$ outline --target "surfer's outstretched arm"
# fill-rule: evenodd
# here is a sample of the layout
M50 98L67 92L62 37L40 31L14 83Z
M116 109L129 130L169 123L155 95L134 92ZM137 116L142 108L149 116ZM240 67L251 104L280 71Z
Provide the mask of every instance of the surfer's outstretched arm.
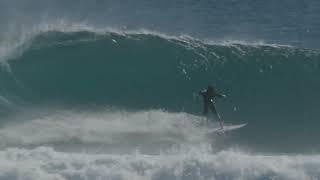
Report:
M224 98L226 98L226 95L224 94L219 94L219 97Z
M226 95L225 94L215 93L215 96L221 98L226 98Z

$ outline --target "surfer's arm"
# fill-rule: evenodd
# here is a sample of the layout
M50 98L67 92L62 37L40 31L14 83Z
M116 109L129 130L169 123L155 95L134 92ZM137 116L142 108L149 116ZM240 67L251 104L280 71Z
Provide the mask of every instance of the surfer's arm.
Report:
M215 96L221 98L226 98L226 95L224 94L216 93Z

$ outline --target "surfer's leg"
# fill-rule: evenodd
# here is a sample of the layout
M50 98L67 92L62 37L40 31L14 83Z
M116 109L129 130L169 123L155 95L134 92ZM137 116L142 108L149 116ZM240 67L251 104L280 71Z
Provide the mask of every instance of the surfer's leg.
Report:
M215 116L218 116L218 114L216 110L215 105L212 103L210 103L210 109Z
M203 115L206 116L207 116L209 108L209 107L208 103L205 103L204 101L204 105L203 109L204 107L203 111ZM209 121L208 117L206 117L206 118L206 122L208 125Z
M223 123L221 118L218 112L217 111L215 106L214 103L211 103L210 106L210 108L214 115L217 117L221 127L222 130L223 128Z
M209 103L204 103L204 105L203 109L204 107L203 111L203 115L206 116L208 112L209 107L208 104Z

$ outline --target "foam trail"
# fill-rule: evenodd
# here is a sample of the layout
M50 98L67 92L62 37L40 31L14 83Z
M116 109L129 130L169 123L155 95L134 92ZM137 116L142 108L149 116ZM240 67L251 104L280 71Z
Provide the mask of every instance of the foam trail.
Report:
M28 119L27 115L23 115L24 120L12 120L19 123L10 123L4 126L0 130L0 138L3 147L10 146L35 146L43 144L59 145L64 146L72 146L81 144L81 147L89 147L94 148L96 144L99 148L103 145L113 148L118 147L130 151L137 147L142 149L154 146L157 149L165 145L202 142L206 140L203 132L197 124L203 120L199 117L184 113L170 113L158 110L153 110L149 111L130 112L122 111L91 112L85 111L81 112L73 111L59 111L49 114Z

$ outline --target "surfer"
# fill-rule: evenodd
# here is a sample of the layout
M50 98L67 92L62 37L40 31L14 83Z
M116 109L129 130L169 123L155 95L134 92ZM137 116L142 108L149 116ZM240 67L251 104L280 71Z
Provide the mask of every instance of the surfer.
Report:
M221 127L223 130L223 126L222 121L220 116L216 110L215 103L215 99L216 97L220 97L225 98L226 96L226 95L218 93L215 88L214 86L208 85L209 86L205 89L199 92L199 93L203 98L204 107L203 114L205 115L209 114L208 113L209 108L218 119Z

